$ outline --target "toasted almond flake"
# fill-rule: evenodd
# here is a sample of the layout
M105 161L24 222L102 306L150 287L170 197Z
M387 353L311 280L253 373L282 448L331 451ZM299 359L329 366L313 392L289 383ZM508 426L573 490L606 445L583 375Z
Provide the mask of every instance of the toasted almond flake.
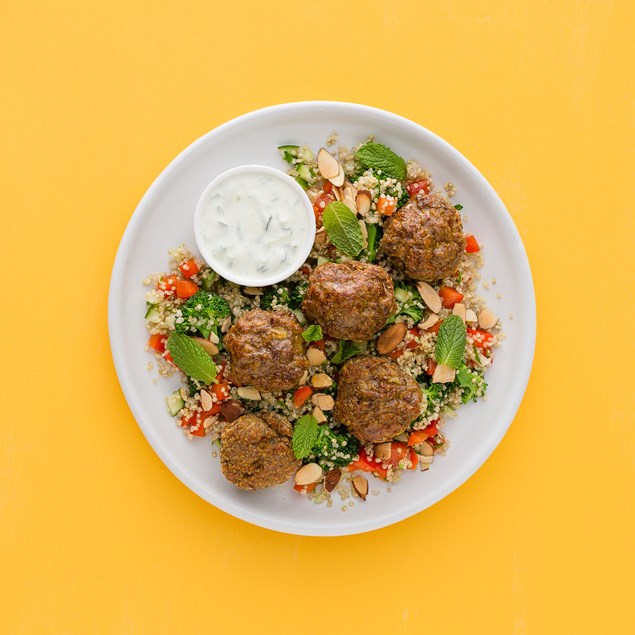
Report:
M317 161L318 169L323 178L327 179L331 179L338 176L341 167L338 161L325 148L320 148L320 149L317 155Z
M327 388L329 387L334 383L330 376L325 373L316 373L311 379L311 384L316 388Z
M219 350L215 344L208 340L203 338L196 337L191 338L195 341L211 356L218 354Z
M231 317L227 317L223 322L221 326L221 332L224 333L228 332L231 327L232 323Z
M257 401L261 400L261 395L259 391L254 387L248 386L250 387L241 387L237 389L238 396L244 399L250 400Z
M210 333L209 340L209 341L213 343L214 344L219 344L220 340L217 334L213 331Z
M334 196L337 201L341 201L343 196L342 189L338 187L333 187L332 192Z
M481 329L490 329L494 327L498 321L498 317L488 310L484 309L479 312L478 317L478 323Z
M379 354L386 354L394 351L403 340L407 331L407 326L405 322L400 322L387 327L377 340L377 350Z
M438 313L442 307L442 302L440 297L431 285L425 282L421 281L417 283L417 288L424 302L433 313Z
M313 409L312 414L319 424L327 422L327 418L322 410L317 406L316 405Z
M200 395L201 405L204 411L208 411L211 410L214 404L213 400L210 394L205 390L201 390Z
M317 393L312 395L312 403L319 408L324 411L329 411L333 409L334 405L334 398L328 395L321 393Z
M457 372L452 368L446 365L442 364L438 364L435 369L432 379L432 383L449 383L453 381Z
M183 387L181 387L179 391L181 398L185 401L187 400L189 396L187 390Z
M246 286L245 288L244 286L244 294L254 296L261 295L263 292L261 288L255 287Z
M299 385L305 385L307 381L308 377L308 372L305 370L301 378L300 377Z
M218 420L218 416L214 416L210 417L207 417L204 421L203 425L206 430L216 423Z
M426 318L426 320L418 324L418 328L422 330L427 330L433 326L439 321L439 317L436 314L432 313Z
M428 443L424 441L417 446L418 451L419 449L419 454L425 457L429 457L434 455L434 450L432 446Z
M464 304L460 303L456 303L453 308L452 314L459 316L464 323L466 322L466 308Z
M355 200L358 213L362 216L366 216L369 212L372 200L371 194L367 190L362 190L357 193Z
M316 463L308 463L299 469L295 476L295 484L301 486L310 485L317 482L322 478L323 472L322 468Z
M319 348L315 347L310 347L307 351L306 356L311 366L319 366L323 364L326 360L326 356Z
M337 187L341 187L343 185L345 178L345 174L342 165L339 165L339 170L338 174L334 177L329 179L332 184Z
M468 323L476 323L478 320L476 313L471 309L467 309L466 312L466 316L465 321Z
M392 442L386 442L384 443L379 443L374 446L374 456L382 461L390 458L392 450Z
M419 461L423 464L424 464L428 465L432 463L434 459L434 457L430 455L424 455L420 454L418 455Z
M337 486L341 478L341 470L338 468L334 468L333 470L329 471L326 475L324 483L324 487L327 492L332 492Z
M349 196L344 196L342 200L342 201L352 212L356 214L357 212L356 203L355 205L355 200Z
M367 496L369 487L368 482L366 478L360 475L355 475L351 480L352 485L355 492L364 502Z

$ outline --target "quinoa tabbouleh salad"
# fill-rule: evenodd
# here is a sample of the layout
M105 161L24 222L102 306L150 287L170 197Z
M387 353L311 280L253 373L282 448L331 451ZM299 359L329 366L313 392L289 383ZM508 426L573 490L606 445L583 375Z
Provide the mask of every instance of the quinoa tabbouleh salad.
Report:
M168 410L188 438L205 437L219 447L222 474L239 488L251 490L277 485L293 478L295 491L331 506L334 491L346 498L351 491L365 501L370 487L365 474L394 483L405 470L428 470L436 456L449 449L442 425L460 406L486 395L485 373L502 338L499 320L475 293L483 254L475 236L464 234L459 204L451 204L454 186L436 187L430 174L415 161L406 161L371 136L358 145L332 152L322 147L316 155L306 146L287 145L278 147L291 175L304 188L313 206L317 228L313 249L303 266L283 282L267 287L243 287L223 279L185 245L170 251L169 272L148 276L146 325L150 335L148 347L162 376L179 373L183 386L167 398ZM336 134L327 139L327 148L336 144Z

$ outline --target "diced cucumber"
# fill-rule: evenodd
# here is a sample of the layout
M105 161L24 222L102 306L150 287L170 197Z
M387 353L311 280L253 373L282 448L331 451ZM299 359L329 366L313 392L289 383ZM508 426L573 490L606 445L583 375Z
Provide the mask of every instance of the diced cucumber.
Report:
M295 314L300 324L302 325L306 324L306 319L304 315L300 309L296 309L293 313Z
M296 177L296 181L304 190L308 190L309 189L309 185L306 180L300 177Z
M298 146L290 145L285 145L277 147L281 153L284 161L292 165L294 159L297 158L297 154Z
M145 315L145 319L151 321L157 321L160 319L160 315L158 310L154 305L150 305L147 310L146 314Z
M302 161L306 163L311 163L314 159L314 155L310 148L309 148L305 146L302 150L301 157Z
M176 390L173 394L166 398L167 406L172 417L177 416L180 411L184 407L185 403L181 395L180 390Z
M328 262L330 262L331 261L327 258L322 256L319 256L317 259L317 266L319 266Z
M219 275L211 269L208 269L201 274L201 286L205 291L210 291L214 283L219 279Z
M312 170L307 166L303 164L299 164L296 168L299 177L303 179L308 182L312 180L314 176Z
M297 145L282 145L277 147L278 150L282 152L285 151L292 153L294 153L298 150L299 146Z
M399 303L403 303L407 302L410 298L411 293L407 290L402 288L397 288L394 292L395 298Z

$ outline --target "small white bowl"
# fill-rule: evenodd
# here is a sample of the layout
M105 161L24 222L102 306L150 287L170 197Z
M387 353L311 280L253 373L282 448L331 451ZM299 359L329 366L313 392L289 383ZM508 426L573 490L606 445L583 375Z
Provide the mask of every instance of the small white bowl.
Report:
M212 180L205 188L196 205L194 217L194 235L197 246L203 258L214 271L224 278L234 283L246 286L258 287L271 285L285 280L298 270L305 262L313 246L316 230L315 217L312 205L306 193L296 181L282 171L264 165L243 165L225 171ZM239 174L247 174L266 175L277 179L293 189L304 206L304 211L309 224L307 235L297 252L293 260L289 262L288 266L274 274L259 276L243 275L239 272L227 268L224 263L214 256L208 242L204 239L201 223L201 216L211 194L222 182Z

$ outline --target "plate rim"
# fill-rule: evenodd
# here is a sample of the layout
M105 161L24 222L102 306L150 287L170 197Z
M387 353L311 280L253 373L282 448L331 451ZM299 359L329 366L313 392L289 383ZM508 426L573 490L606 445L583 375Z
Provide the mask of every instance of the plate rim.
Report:
M535 356L536 330L536 309L535 288L528 256L517 227L501 198L482 173L456 148L440 136L418 123L395 113L371 106L349 102L321 100L276 104L244 113L217 126L196 139L177 154L159 173L141 198L127 224L117 248L110 279L108 298L108 327L110 348L117 377L128 406L137 424L155 453L175 477L206 502L234 517L261 527L288 534L310 536L340 536L358 534L386 527L412 516L432 506L457 489L475 474L496 449L508 431L516 416L527 389ZM201 489L193 479L174 462L171 455L164 453L154 437L150 428L144 424L131 387L132 382L123 364L124 352L117 341L118 325L116 316L117 304L116 299L123 291L123 275L125 260L134 231L144 215L144 210L173 169L188 158L199 146L233 126L271 112L300 109L310 110L316 108L348 109L379 115L399 124L417 128L455 158L488 193L505 212L503 217L514 240L514 248L520 252L525 281L529 284L525 291L532 313L526 316L531 332L524 331L524 348L530 359L520 376L522 388L511 405L509 421L495 434L487 445L482 447L476 459L466 463L449 478L430 500L414 499L413 503L376 519L353 521L340 528L331 522L325 522L323 527L305 526L280 518L275 521L226 500L210 500L209 494Z

